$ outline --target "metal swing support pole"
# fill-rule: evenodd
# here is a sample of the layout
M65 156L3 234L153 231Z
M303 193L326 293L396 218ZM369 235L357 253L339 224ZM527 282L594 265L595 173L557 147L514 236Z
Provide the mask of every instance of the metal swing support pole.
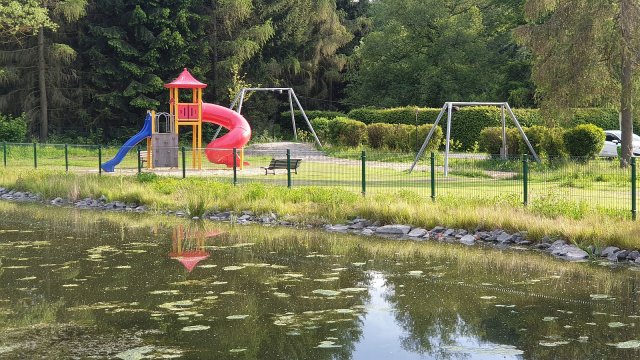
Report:
M416 157L413 163L408 172L409 173L411 173L421 157L422 157L431 138L444 113L447 108L447 104L445 104L442 108L427 136L424 142L416 156Z
M448 165L450 146L451 120L452 122L452 108L453 108L451 103L448 103L447 113L448 113L447 117L446 140L445 148L444 167L444 177L448 177Z
M301 112L302 115L307 125L311 131L317 145L318 145L321 149L322 145L315 132L307 116L298 99L292 88L291 90L291 94Z
M298 140L297 135L297 131L296 127L294 110L292 97L293 89L289 89L288 92L289 108L290 106L291 119L293 128L294 140L296 141Z
M508 103L505 103L505 106L510 116L520 133L537 163L540 163L540 160L537 154L528 139L517 119L515 115L510 107Z

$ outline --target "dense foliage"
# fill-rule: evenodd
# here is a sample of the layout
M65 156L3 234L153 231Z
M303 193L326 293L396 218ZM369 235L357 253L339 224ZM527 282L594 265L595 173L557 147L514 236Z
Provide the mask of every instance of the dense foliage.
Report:
M617 95L616 70L598 57L581 56L585 63L576 62L576 72L553 54L555 61L540 63L542 54L533 54L515 40L538 51L544 39L542 29L558 30L544 21L557 18L566 7L544 8L525 7L527 0L383 0L379 1L323 0L160 0L156 1L80 0L8 0L0 2L0 113L15 116L25 115L30 136L46 141L91 139L104 142L120 141L139 129L146 109L168 110L168 94L162 85L172 80L186 66L197 79L208 84L203 100L227 105L242 86L278 86L294 88L310 119L346 117L368 124L379 123L417 125L432 124L445 101L509 101L523 126L538 125L568 127L589 122L606 129L618 128L618 109L580 109L563 114L526 108L552 102L557 91L572 90L587 94L570 104L562 98L558 105L604 105ZM257 134L268 132L284 137L292 135L287 94L250 94L242 109ZM475 149L482 128L499 125L500 114L497 108L463 108L455 114L451 135L461 149ZM596 70L571 90L571 76L588 71L591 63ZM581 4L589 15L602 8L609 14L612 7L600 0L592 6ZM593 83L598 90L590 93L588 83L600 74L607 77ZM296 109L297 124L307 131L305 125ZM566 39L559 39L551 44L560 48ZM543 85L536 93L532 78ZM609 49L614 56L619 49L613 43ZM540 4L542 0L528 0L529 4ZM558 71L568 72L566 76L555 76ZM580 18L580 14L572 14L571 21ZM594 18L593 24L600 26L603 22Z
M604 145L605 137L604 131L596 126L591 124L584 124L568 130L564 134L565 145L570 155L574 157L579 157L592 158L599 154Z
M0 141L5 142L22 142L26 140L27 134L27 128L26 117L23 115L19 117L4 116L0 114Z
M538 155L552 159L564 158L568 155L578 158L588 159L597 156L603 148L605 136L603 129L591 124L582 124L568 129L556 128L550 128L542 126L534 126L523 129L527 138ZM501 155L502 141L502 127L486 127L480 133L479 140L480 150L493 155ZM506 128L507 156L530 153L519 131L515 128Z

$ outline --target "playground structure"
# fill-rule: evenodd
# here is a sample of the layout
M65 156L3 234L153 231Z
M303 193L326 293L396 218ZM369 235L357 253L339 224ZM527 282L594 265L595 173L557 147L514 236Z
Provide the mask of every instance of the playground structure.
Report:
M215 104L203 103L202 98L203 89L208 86L195 79L186 68L175 80L165 86L170 91L169 104L169 113L158 113L148 110L142 130L126 141L113 159L102 164L102 169L107 172L113 172L115 168L124 158L129 151L143 140L147 139L147 165L149 169L156 167L178 167L178 143L180 128L186 126L192 127L192 163L194 169L202 169L202 153L196 149L202 149L202 123L207 122L216 124L229 130L227 134L219 138L214 138L207 146L204 152L210 162L233 167L235 163L241 167L245 164L243 160L243 149L251 137L251 128L246 120L239 113L232 110ZM180 90L191 90L190 102L180 102ZM235 153L234 149L239 150L239 155Z
M408 172L411 173L422 156L436 128L444 114L447 110L447 117L446 138L444 160L444 176L448 177L448 164L450 144L450 139L452 116L454 108L472 106L496 106L500 107L501 111L502 139L501 156L502 160L507 158L506 120L505 109L514 123L523 139L528 147L536 162L540 162L539 158L529 141L514 113L507 102L446 102L443 106L432 127L427 135L423 144L417 154L413 163Z
M295 119L294 107L293 103L295 102L308 127L312 134L317 145L321 148L322 145L314 130L312 125L307 116L300 102L297 97L293 88L287 88L271 87L269 88L242 88L236 95L230 106L230 109L234 109L239 114L241 114L243 104L247 93L252 92L274 92L281 93L286 92L288 95L288 101L291 115L292 127L294 138L297 142L297 129ZM213 139L215 140L219 134L223 126L220 126L216 132Z

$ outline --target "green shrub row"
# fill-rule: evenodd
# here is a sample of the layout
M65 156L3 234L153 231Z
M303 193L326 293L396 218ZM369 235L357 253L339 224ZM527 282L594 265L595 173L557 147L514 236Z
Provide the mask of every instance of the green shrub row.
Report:
M551 158L562 158L567 156L592 158L598 155L604 146L605 135L603 129L591 124L581 124L569 129L544 127L539 125L523 128L531 145L539 156ZM480 132L479 139L480 150L493 155L498 155L502 146L502 127L487 127ZM530 152L517 128L506 128L507 154L513 156Z
M340 112L335 111L313 110L305 110L305 113L310 121L317 118L322 118L333 119L337 117L347 117L347 114ZM304 124L304 118L299 110L294 110L294 114L297 122ZM291 119L291 111L281 112L280 116L284 119Z
M27 135L27 123L26 118L24 114L18 117L13 117L6 115L0 114L0 142L25 142Z
M403 151L413 151L421 145L433 126L434 125L428 124L421 125L417 127L413 125L398 124L375 123L367 125L359 121L343 117L338 117L334 119L322 118L314 118L311 122L317 135L326 142L336 145L349 146L358 146L363 144L367 144L371 147L377 149L385 149ZM436 127L426 151L432 151L437 150L442 142L443 136L443 132L440 127Z
M496 107L463 107L454 113L451 129L451 138L460 143L463 150L472 150L479 139L480 132L487 127L499 126L501 117L500 109ZM514 113L523 127L541 126L550 124L561 125L565 128L570 128L583 124L593 124L604 129L617 129L619 125L617 112L611 109L589 108L573 109L569 120L560 123L554 119L545 119L538 109L513 109ZM403 108L382 109L362 108L352 110L348 113L348 117L362 122L366 124L378 123L399 124L433 124L441 110L436 108L403 107ZM513 123L506 113L508 127L512 127ZM443 128L446 123L446 113L440 123ZM640 118L634 125L636 129L640 129Z

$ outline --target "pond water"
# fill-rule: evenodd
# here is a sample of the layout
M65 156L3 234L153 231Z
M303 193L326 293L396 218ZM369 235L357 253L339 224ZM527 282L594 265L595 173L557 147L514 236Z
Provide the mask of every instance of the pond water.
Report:
M639 273L633 268L584 263L567 263L529 252L472 249L446 244L390 242L310 231L188 222L162 217L40 209L0 204L0 359L59 358L303 359L636 359L640 354L640 311L638 300Z

